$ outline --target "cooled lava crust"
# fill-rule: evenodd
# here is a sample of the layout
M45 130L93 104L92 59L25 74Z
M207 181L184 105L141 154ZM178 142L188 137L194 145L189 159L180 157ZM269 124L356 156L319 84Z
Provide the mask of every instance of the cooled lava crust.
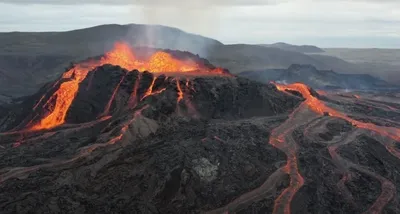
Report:
M130 62L117 66L102 62L106 57L87 67L79 65L67 70L59 80L43 87L37 94L11 106L3 106L0 115L0 169L0 210L4 213L250 213L399 213L400 168L399 136L400 107L398 94L385 95L395 102L382 102L381 97L341 95L317 92L300 83L289 85L263 84L230 75L225 71L195 60L190 65L201 69L188 68L187 73L165 72L171 64L165 63L148 71L129 69ZM82 77L79 67L87 69Z

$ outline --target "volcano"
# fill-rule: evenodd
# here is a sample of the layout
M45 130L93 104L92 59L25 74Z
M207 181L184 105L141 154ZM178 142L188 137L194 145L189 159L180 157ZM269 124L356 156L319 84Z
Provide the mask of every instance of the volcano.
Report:
M400 207L398 202L400 154L400 95L393 92L377 96L370 93L333 93L317 91L301 83L286 85L275 83L263 84L230 74L227 70L213 66L206 60L187 52L133 48L119 42L114 49L104 55L85 60L68 68L59 79L46 85L35 95L23 98L17 103L0 107L0 208L3 213L264 213L397 213Z

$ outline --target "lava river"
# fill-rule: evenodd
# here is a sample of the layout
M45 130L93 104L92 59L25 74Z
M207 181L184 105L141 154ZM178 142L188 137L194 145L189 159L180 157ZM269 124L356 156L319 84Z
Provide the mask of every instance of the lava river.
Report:
M307 130L311 129L311 125L320 119L325 115L331 117L326 117L327 121L339 118L348 121L361 132L367 132L376 133L389 139L384 145L389 152L396 157L400 159L400 154L390 140L400 142L400 129L392 127L383 127L370 123L361 122L351 118L345 114L328 106L312 94L310 88L304 84L300 83L285 85L274 83L279 91L289 94L289 92L296 92L302 95L305 100L291 113L286 121L272 130L268 143L279 149L285 153L287 157L286 165L282 166L276 171L259 187L242 195L223 207L206 212L210 214L225 213L234 213L250 206L253 202L260 201L268 195L273 195L277 186L279 186L279 181L283 179L283 175L286 174L290 176L290 181L289 186L278 195L275 200L272 213L281 213L288 214L292 213L291 208L293 198L303 185L305 185L306 180L301 174L299 169L298 156L300 147L293 136L293 132L300 127L306 127L304 134L307 135ZM388 180L360 165L353 163L339 156L336 151L339 145L347 144L354 141L356 136L354 136L342 141L340 140L328 147L330 153L334 162L341 168L352 168L373 177L381 182L381 195L376 199L374 204L367 210L367 213L381 213L383 209L395 195L395 185ZM342 190L345 182L350 178L346 171L338 185Z
M278 90L285 92L291 91L295 91L301 94L306 100L292 113L287 121L272 132L269 143L285 152L288 158L287 165L283 168L284 172L290 175L291 179L289 187L282 192L275 202L274 213L281 213L290 214L290 209L291 201L296 192L304 185L304 180L299 172L296 153L297 149L297 145L290 136L294 129L301 124L306 124L314 117L310 116L305 117L306 108L311 110L318 115L327 115L345 120L349 122L354 126L360 129L374 132L380 135L388 138L396 142L400 142L400 129L393 127L383 127L370 123L361 122L351 118L345 114L325 105L321 100L311 94L310 88L304 84L300 83L296 83L289 85L285 85L274 83ZM370 213L380 213L385 205L390 201L395 193L394 184L383 178L355 164L347 162L336 153L337 146L328 147L333 159L340 165L345 165L344 162L348 165L377 179L382 182L382 192L380 197L378 197L373 205L368 211ZM386 143L385 146L390 153L400 159L400 154L396 149L394 144ZM347 174L342 178L347 180Z

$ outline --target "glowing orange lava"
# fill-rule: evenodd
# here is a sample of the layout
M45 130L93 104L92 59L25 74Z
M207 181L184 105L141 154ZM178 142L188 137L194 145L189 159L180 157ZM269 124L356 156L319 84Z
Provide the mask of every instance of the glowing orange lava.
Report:
M217 68L212 70L198 64L192 60L186 60L184 61L176 59L168 53L161 51L156 52L147 60L138 60L131 48L126 43L116 43L114 49L107 53L100 60L81 63L76 66L65 73L62 77L65 81L60 85L58 90L52 95L44 106L45 108L50 109L50 112L28 129L35 130L49 129L64 124L67 113L79 89L79 84L85 79L89 72L96 68L96 67L108 64L118 65L128 70L132 70L136 69L140 71L149 71L155 73L175 73L184 72L191 73L196 72L200 75L204 74L223 74L223 69ZM148 96L152 94L152 88L151 86L145 96ZM160 93L163 91L161 90L154 93Z
M302 96L307 100L301 105L305 105L314 112L318 114L323 115L327 113L331 116L340 118L346 120L359 128L375 132L392 139L396 141L400 141L400 129L392 127L381 127L371 123L366 123L355 120L347 116L347 115L327 106L321 101L312 95L310 89L305 85L301 83L296 83L289 85L283 85L274 83L278 90L285 92L287 91L296 91L302 94ZM283 208L283 213L288 214L290 213L290 203L294 195L304 183L304 180L298 171L295 152L285 152L288 156L288 161L285 167L285 172L291 175L291 179L290 186L282 192L280 196L276 199L273 213L278 213L282 203L287 202ZM376 177L376 178L380 180L382 184L382 194L380 196L369 210L372 213L379 213L386 204L391 200L392 196L393 184L385 179ZM285 141L283 139L286 134L285 132L277 137L279 139L271 139L270 142L273 146L284 145ZM388 151L395 156L400 157L400 151L399 153L393 144L385 144ZM337 159L338 156L335 153L335 148L331 148L330 151L332 157ZM355 98L360 99L360 96ZM344 182L346 178L342 181Z
M144 95L141 100L142 100L148 96L150 96L152 93L153 89L156 79L156 77L154 76L151 84L148 89Z
M184 97L180 84L179 79L176 79L177 88L178 90L178 94L177 103L179 103Z
M128 104L130 108L134 108L136 106L137 102L137 95L140 82L141 78L141 74L139 74L137 78L133 87L133 91L130 97Z
M323 95L323 96L327 95L327 92L326 92L322 90L317 90L317 92L319 95Z
M125 74L121 79L117 86L114 90L112 95L107 104L103 113L104 117L106 114L107 116L110 110L110 108L114 99L115 99L115 96L120 87L120 86L124 80L126 76Z
M390 138L396 141L400 141L400 129L392 127L381 127L371 123L360 122L349 117L345 114L325 105L325 104L315 97L311 95L310 89L304 84L300 83L296 83L289 85L283 85L275 83L278 90L283 91L288 90L297 91L302 94L306 101L307 106L315 112L322 115L325 113L329 113L329 115L340 118L346 120L351 123L356 127L372 131L378 133L382 135ZM394 149L389 149L390 152L394 153Z

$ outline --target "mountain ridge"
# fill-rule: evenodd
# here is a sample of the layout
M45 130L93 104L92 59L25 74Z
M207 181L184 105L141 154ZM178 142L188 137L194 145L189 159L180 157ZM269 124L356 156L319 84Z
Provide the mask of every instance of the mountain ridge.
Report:
M261 70L245 71L237 75L256 81L267 83L272 81L275 82L283 82L286 84L290 84L298 82L301 82L310 86L311 87L319 89L342 89L365 90L391 90L395 88L395 86L391 85L385 81L367 74L341 74L337 73L332 70L319 70L314 66L307 64L293 64L286 69L269 69Z
M297 52L304 53L321 53L325 52L323 49L313 45L294 45L282 42L276 42L278 43L268 44L261 44L261 46L278 48L280 49Z
M193 53L208 59L211 63L228 69L235 74L245 71L252 70L286 68L293 64L310 64L322 70L333 70L339 73L365 73L366 70L362 67L334 57L318 55L309 55L297 52L284 50L277 48L243 44L226 45L216 40L184 32L176 28L161 26L152 26L132 24L126 25L120 25L110 24L64 32L36 33L25 32L13 33L0 33L0 86L1 102L11 102L3 96L14 98L33 94L45 83L57 79L71 62L78 62L92 56L100 55L111 49L116 41L123 40L134 46L144 46L148 45L163 49L176 49Z

